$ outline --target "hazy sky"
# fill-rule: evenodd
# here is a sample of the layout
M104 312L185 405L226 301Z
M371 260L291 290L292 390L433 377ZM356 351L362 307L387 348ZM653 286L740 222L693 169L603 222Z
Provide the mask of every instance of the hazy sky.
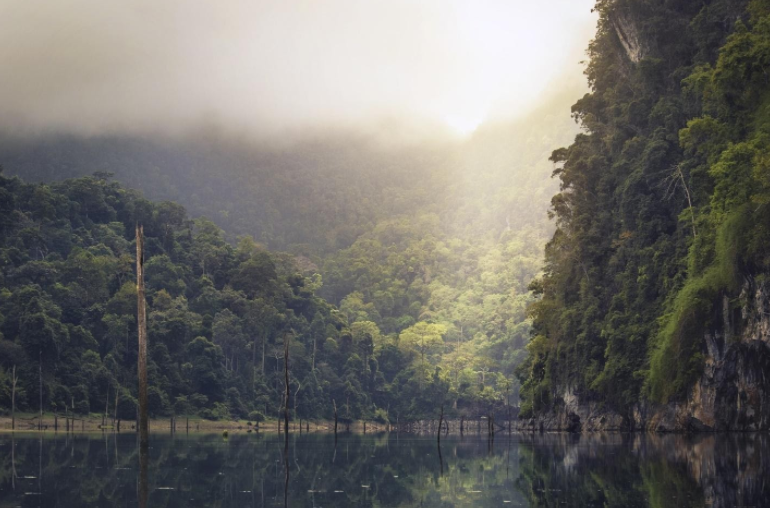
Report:
M0 0L0 127L18 132L63 131L90 134L104 132L179 132L200 124L218 124L247 132L271 134L310 127L349 126L394 120L445 125L460 132L470 130L481 121L511 117L531 107L545 88L559 86L557 79L574 86L586 46L594 28L593 0L232 0Z

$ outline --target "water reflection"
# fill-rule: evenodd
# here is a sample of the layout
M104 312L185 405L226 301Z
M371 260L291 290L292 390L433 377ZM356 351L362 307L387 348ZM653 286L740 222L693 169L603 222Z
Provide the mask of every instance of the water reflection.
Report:
M651 506L700 507L765 506L770 498L770 439L765 435L656 436L632 434L590 435L526 435L500 436L495 439L443 437L438 447L435 437L418 438L402 434L360 435L341 434L337 443L332 435L290 435L288 442L275 435L194 435L152 436L150 449L142 453L133 434L53 435L55 434L0 434L0 506L118 507L123 506L179 507L188 506L406 507L491 506L551 507L566 506Z
M147 444L140 441L139 450L139 465L138 494L138 504L139 508L146 508L149 498L149 448ZM117 439L115 439L116 449L117 450ZM117 459L117 454L115 464L119 463Z

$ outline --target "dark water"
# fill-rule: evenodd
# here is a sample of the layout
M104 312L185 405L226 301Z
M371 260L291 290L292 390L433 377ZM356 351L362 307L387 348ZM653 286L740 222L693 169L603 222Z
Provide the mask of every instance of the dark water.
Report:
M133 434L64 435L66 434L0 434L0 507L44 507L121 506L180 507L192 506L231 507L291 506L296 507L496 507L500 506L695 507L770 506L770 436L757 434L684 436L618 435L498 435L493 443L480 436L446 437L439 450L435 439L404 434L340 435L338 441L328 435L291 435L288 447L275 435L239 434L226 439L219 435L153 435L142 473L142 459Z

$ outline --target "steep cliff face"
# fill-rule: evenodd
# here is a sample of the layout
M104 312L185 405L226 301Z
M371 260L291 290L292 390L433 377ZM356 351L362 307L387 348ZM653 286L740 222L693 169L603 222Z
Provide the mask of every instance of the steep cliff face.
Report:
M770 83L766 69L770 62L770 0L721 0L662 2L654 0L599 0L595 6L600 15L597 34L589 47L587 74L592 90L572 107L585 131L571 145L552 154L562 191L551 200L557 228L546 249L543 276L530 286L542 298L531 306L533 330L527 362L518 372L522 382L521 413L524 427L568 430L633 429L712 431L770 429L770 323L768 278L770 267Z
M702 339L703 373L688 392L686 399L664 405L642 403L635 405L631 414L622 415L599 403L582 401L578 393L571 387L565 389L555 410L518 423L521 430L553 430L577 432L582 431L644 430L662 432L756 431L770 429L770 284L751 278L745 283L739 296L733 301L726 296L714 305L715 325Z
M703 340L704 370L697 382L689 391L686 401L680 404L670 404L658 409L648 418L639 418L635 425L653 430L740 431L770 430L770 289L766 283L752 280L745 284L736 306L725 297L715 312L721 311L720 326L706 335Z

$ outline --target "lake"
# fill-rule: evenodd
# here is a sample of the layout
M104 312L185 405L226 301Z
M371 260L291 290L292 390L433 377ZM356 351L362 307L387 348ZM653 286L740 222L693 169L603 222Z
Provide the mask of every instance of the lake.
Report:
M489 507L508 506L531 507L589 506L634 507L699 507L770 506L770 436L761 434L699 435L594 434L590 435L544 434L498 434L493 441L478 435L444 437L439 448L434 437L405 434L340 434L337 440L330 434L291 434L288 444L276 434L200 434L152 435L149 451L142 457L134 434L1 433L0 438L0 507L112 507L135 506L166 507L208 506L225 507Z

